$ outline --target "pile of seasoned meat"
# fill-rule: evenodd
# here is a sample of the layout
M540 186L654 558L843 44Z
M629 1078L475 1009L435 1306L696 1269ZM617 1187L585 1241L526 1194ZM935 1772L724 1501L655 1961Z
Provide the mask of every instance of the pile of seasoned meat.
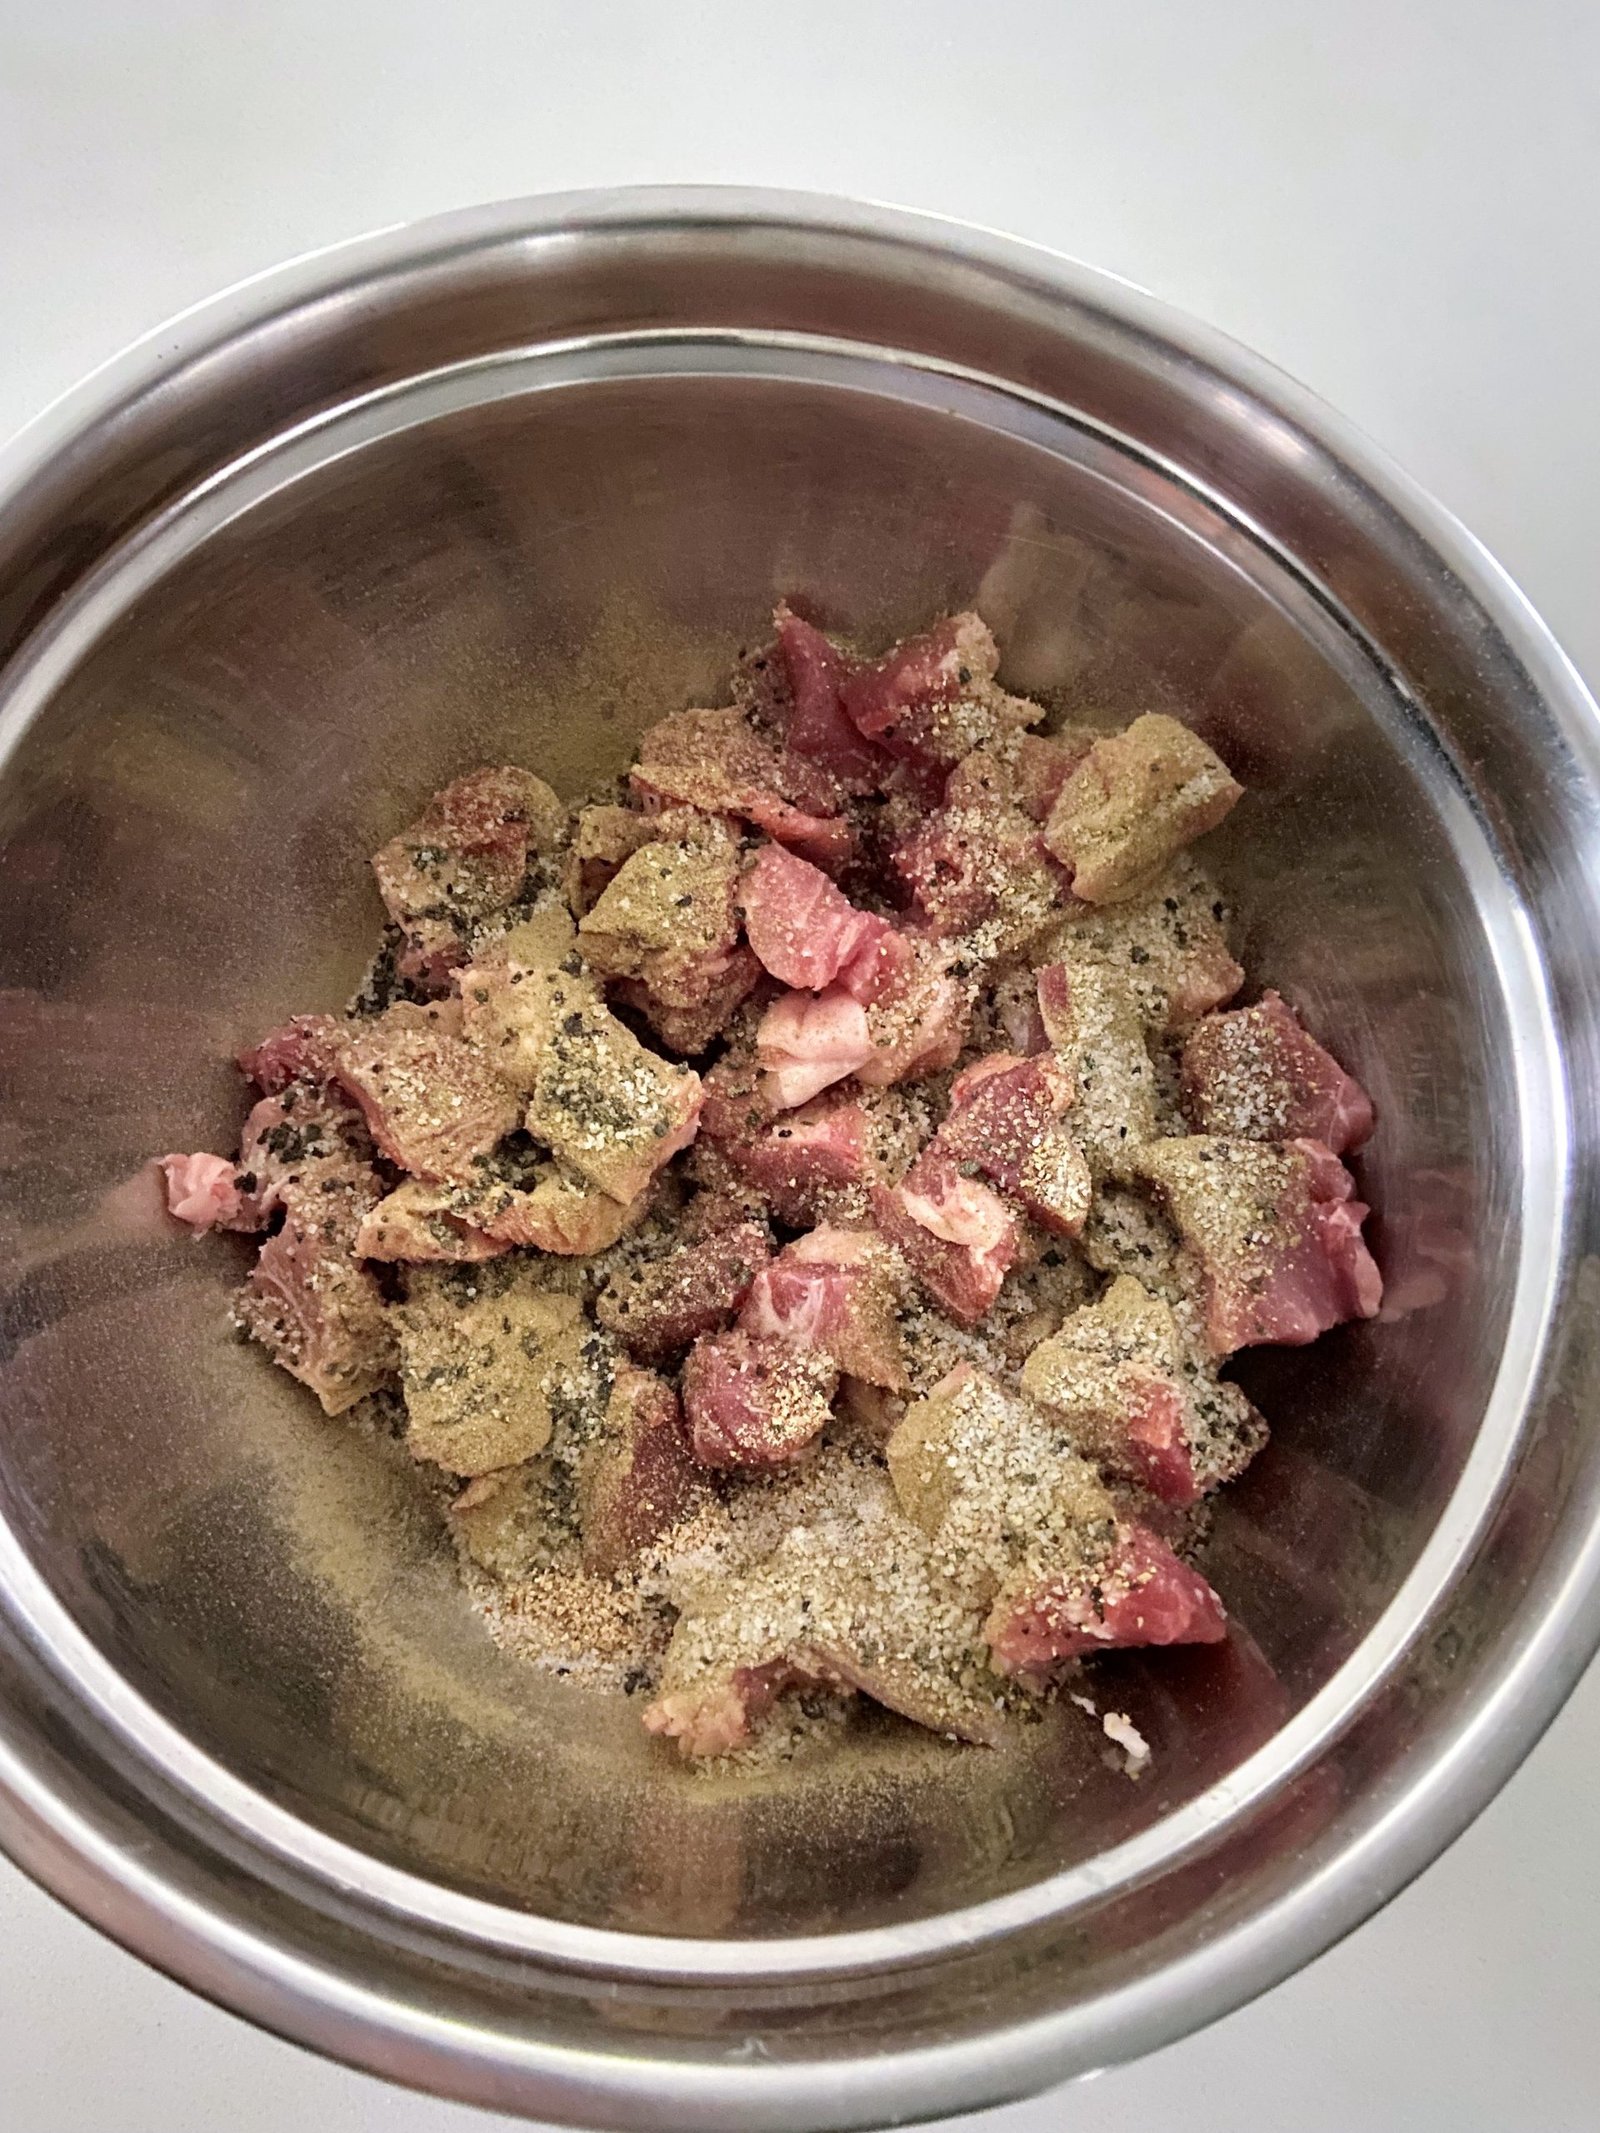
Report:
M1143 715L1121 732L1039 731L1043 709L1002 689L990 630L969 612L867 660L780 606L774 642L740 662L728 707L675 711L648 730L624 784L574 813L525 769L480 769L448 786L373 861L390 926L367 983L347 1013L299 1016L240 1057L259 1094L235 1161L203 1153L162 1159L174 1217L262 1237L238 1321L334 1415L376 1394L437 1480L468 1579L499 1634L538 1661L643 1698L645 1725L695 1757L746 1749L778 1712L840 1716L857 1695L963 1740L998 1740L1011 1710L1108 1648L1222 1640L1225 1609L1196 1564L1207 1496L1242 1472L1266 1426L1221 1366L1250 1343L1300 1343L1377 1309L1381 1287L1345 1155L1372 1131L1368 1099L1274 991L1241 1008L1222 902L1186 847L1229 814L1241 790L1213 750L1169 715Z

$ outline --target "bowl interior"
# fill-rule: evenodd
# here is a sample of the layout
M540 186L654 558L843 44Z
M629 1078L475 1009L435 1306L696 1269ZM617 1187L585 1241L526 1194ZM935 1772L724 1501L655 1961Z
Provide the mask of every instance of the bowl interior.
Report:
M1037 1879L1148 1828L1227 1774L1330 1679L1390 1601L1449 1498L1490 1394L1519 1245L1518 1093L1496 945L1503 893L1479 831L1382 664L1277 554L1176 477L1111 437L1019 398L850 353L682 336L675 345L550 354L441 374L276 442L125 544L62 630L0 784L3 1195L0 1509L61 1602L127 1680L210 1756L310 1825L446 1886L588 1925L716 1936L835 1931L939 1912ZM1252 984L1276 984L1372 1089L1381 1129L1357 1166L1389 1292L1383 1318L1299 1352L1256 1353L1239 1371L1274 1423L1272 1445L1219 1506L1208 1564L1238 1627L1228 1648L1111 1661L1098 1681L1157 1751L1142 1783L1107 1768L1096 1723L1069 1704L1012 1756L956 1748L865 1718L842 1764L731 1782L691 1778L643 1738L630 1710L536 1674L498 1650L470 1611L404 1458L316 1408L227 1325L241 1247L171 1235L141 1164L165 1148L231 1147L245 1105L230 1054L288 1012L340 1006L372 945L379 912L365 858L438 783L483 760L527 763L574 799L625 763L650 719L715 692L779 594L803 594L823 621L872 642L975 599L1003 638L1006 680L1074 718L1173 708L1217 743L1251 790L1216 848Z

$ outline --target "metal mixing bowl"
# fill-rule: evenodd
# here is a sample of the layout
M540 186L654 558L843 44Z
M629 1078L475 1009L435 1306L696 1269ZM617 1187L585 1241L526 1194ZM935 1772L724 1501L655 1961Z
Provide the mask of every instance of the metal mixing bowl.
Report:
M984 2104L1160 2044L1269 1985L1367 1915L1456 1834L1538 1736L1600 1636L1596 1329L1600 1046L1600 726L1575 675L1496 566L1324 408L1240 351L1121 286L1013 243L837 202L710 191L583 195L465 213L305 261L205 306L101 373L13 448L0 481L1 1319L0 1841L33 1875L125 1944L229 2007L346 2061L478 2103L617 2127L762 2129L876 2126ZM230 1052L282 1015L344 998L378 915L364 857L443 779L483 759L527 762L575 794L625 761L642 723L715 687L781 592L805 591L829 622L874 640L976 596L1003 636L1013 685L1107 720L1165 704L1198 721L1252 788L1219 846L1252 975L1293 996L1375 1092L1382 1127L1361 1167L1389 1292L1380 1321L1247 1363L1274 1442L1219 1510L1208 1563L1238 1626L1230 1647L1121 1660L1101 1681L1156 1751L1141 1784L1103 1766L1104 1739L1072 1708L1007 1757L868 1723L840 1768L706 1786L643 1741L631 1714L503 1656L469 1611L409 1476L227 1332L238 1245L170 1234L139 1164L166 1147L229 1147L243 1104Z

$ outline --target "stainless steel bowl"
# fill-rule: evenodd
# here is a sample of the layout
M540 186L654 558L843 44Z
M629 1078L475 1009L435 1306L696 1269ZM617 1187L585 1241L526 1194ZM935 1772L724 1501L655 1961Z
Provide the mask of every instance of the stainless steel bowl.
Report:
M0 1838L26 1869L130 1948L249 2017L349 2062L474 2102L614 2127L763 2129L879 2126L987 2103L1153 2047L1263 1989L1365 1917L1457 1834L1547 1723L1600 1635L1596 1311L1600 1111L1600 725L1578 681L1516 591L1465 534L1288 380L1128 289L1009 241L831 201L710 191L583 195L474 211L304 261L191 313L52 410L8 457L0 485L1 1051ZM1014 684L1109 718L1165 703L1202 722L1252 787L1223 851L1252 971L1300 1000L1375 1091L1383 1126L1363 1165L1390 1297L1380 1322L1249 1365L1275 1441L1219 1512L1209 1563L1239 1626L1231 1647L1122 1662L1114 1693L1156 1748L1144 1783L1103 1769L1091 1726L1044 1726L1029 1753L1000 1758L870 1726L839 1773L705 1786L648 1751L628 1716L503 1657L468 1611L406 1473L227 1336L235 1247L166 1234L138 1165L167 1146L227 1146L242 1105L227 1055L279 1015L343 998L376 919L364 856L440 780L505 755L579 789L625 760L641 723L713 686L780 593L800 589L868 639L977 597L1003 634Z

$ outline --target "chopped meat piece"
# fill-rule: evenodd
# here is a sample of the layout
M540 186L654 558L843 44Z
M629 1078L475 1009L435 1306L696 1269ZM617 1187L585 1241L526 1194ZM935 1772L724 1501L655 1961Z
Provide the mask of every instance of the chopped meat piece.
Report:
M856 909L822 871L777 845L768 844L745 875L739 891L750 945L768 972L787 986L821 992L838 981L858 999L872 998L882 983L884 941L896 931L885 919Z
M553 1162L542 1164L526 1183L515 1185L482 1173L466 1186L407 1180L366 1215L357 1240L357 1255L388 1261L421 1262L469 1262L493 1257L515 1246L565 1256L588 1256L612 1246L643 1210L643 1202L620 1203L579 1175Z
M566 860L565 885L569 905L578 918L587 912L623 863L644 845L663 836L658 819L619 804L607 803L581 807L576 817Z
M503 767L478 770L454 782L433 797L418 820L374 855L373 865L385 907L407 938L408 956L402 959L402 974L440 980L451 965L464 961L474 929L521 895L531 858L556 851L567 830L567 810L547 784L524 769Z
M723 1143L745 1139L761 1131L776 1114L764 1085L752 1043L731 1046L704 1075L701 1126L703 1138Z
M1229 952L1224 926L1227 911L1214 885L1189 854L1182 854L1146 893L1106 906L1067 902L1057 927L1032 951L1037 961L1064 959L1073 967L1097 962L1119 977L1134 1000L1147 1027L1156 1032L1174 1030L1234 997L1245 973Z
M840 692L853 663L821 632L780 604L774 615L777 649L787 681L788 711L784 732L788 749L821 765L846 792L873 792L884 767L882 753L861 734L844 712Z
M952 1084L950 1110L936 1141L960 1165L973 1165L1018 1200L1043 1225L1057 1234L1076 1235L1083 1227L1093 1195L1087 1160L1062 1118L1076 1096L1074 1078L1052 1052L1028 1060L1001 1053L974 1062Z
M1294 1011L1270 989L1255 1006L1205 1017L1192 1029L1184 1046L1182 1067L1185 1107L1198 1131L1227 1138L1260 1140L1315 1139L1339 1155L1364 1143L1373 1129L1373 1109L1365 1091L1301 1025Z
M578 949L577 930L567 905L548 890L530 906L519 906L515 917L501 929L498 919L479 932L476 954L480 962L516 963L529 968L561 965Z
M452 1473L473 1476L526 1461L549 1444L555 1411L564 1403L603 1406L598 1340L575 1297L542 1289L530 1273L501 1286L431 1288L394 1311L401 1353L401 1378L409 1419L408 1447L417 1458L433 1461Z
M235 1166L225 1158L201 1152L190 1154L171 1153L158 1159L164 1178L168 1212L202 1236L216 1225L224 1228L255 1227L247 1218L246 1202L235 1184Z
M692 1071L671 1066L639 1042L600 1002L591 981L559 969L529 970L514 964L502 967L475 965L462 979L466 1029L509 1083L526 1096L524 1122L529 1133L571 1168L624 1204L632 1201L668 1159L695 1138L702 1099L699 1078Z
M998 805L1019 809L1041 826L1047 820L1066 778L1087 753L1095 736L1082 730L1074 734L1047 736L1015 732L970 751L949 773L943 797L948 808L963 809Z
M467 1196L450 1187L410 1178L365 1213L353 1246L357 1257L389 1262L426 1263L470 1263L492 1258L509 1249L508 1243L487 1236L455 1211L454 1202Z
M597 1300L596 1315L638 1362L665 1365L701 1335L728 1327L770 1255L769 1239L762 1225L748 1220L714 1230L700 1242L676 1249L661 1258L638 1263L614 1276Z
M856 846L849 823L837 816L817 816L758 792L750 796L743 811L747 819L775 841L785 845L822 868L838 873L850 863Z
M637 980L664 1006L685 1009L699 1006L726 980L739 932L736 898L741 860L736 840L719 826L715 835L694 842L662 841L647 843L626 860L579 925L579 946L590 967L604 975Z
M723 818L692 807L659 806L648 813L615 803L588 806L579 811L568 850L564 888L570 908L580 919L590 908L626 860L647 843L679 841L694 843L726 835L730 826Z
M693 1000L666 998L644 980L620 980L612 987L617 1002L643 1015L667 1049L692 1058L703 1052L726 1030L732 1018L762 980L762 967L753 952L741 943L718 959L707 959L700 972L704 987Z
M1017 802L1031 818L1042 825L1047 822L1065 782L1093 745L1091 735L1081 730L1073 734L1037 735L1025 732L1020 738L1015 771L1015 786Z
M967 612L951 617L922 634L903 640L877 661L859 669L845 680L842 692L845 709L859 732L875 738L894 731L910 713L934 704L951 702L976 685L993 680L1000 657L991 632L978 615Z
M675 1741L684 1757L699 1760L721 1757L746 1744L781 1693L809 1678L785 1658L730 1669L725 1677L716 1677L659 1696L645 1711L642 1722L649 1733Z
M946 805L926 815L914 830L891 849L890 863L925 921L936 933L975 936L976 950L986 956L1018 952L1039 936L1059 914L1065 881L1045 849L1037 827L1016 806L986 798L975 804Z
M1236 1477L1265 1442L1265 1425L1240 1389L1217 1379L1214 1368L1190 1353L1171 1308L1129 1276L1114 1280L1098 1303L1074 1311L1058 1333L1035 1348L1020 1373L1023 1390L1062 1418L1085 1451L1146 1486L1161 1500L1183 1506Z
M340 1084L360 1106L379 1149L402 1168L424 1178L447 1179L469 1175L473 1157L485 1153L518 1123L516 1095L482 1050L462 1037L460 1005L449 1002L426 1008L398 1002L384 1013L347 1025L338 1046L337 1071Z
M896 759L918 797L930 805L940 798L946 775L977 747L991 745L1003 752L1012 748L1019 731L1044 715L1038 705L1007 695L993 680L999 657L992 635L978 615L966 612L900 644L881 660L856 670L841 687L845 710L860 731Z
M867 1024L873 1050L856 1070L859 1081L870 1087L881 1087L941 1071L955 1063L965 1042L977 987L969 969L951 943L919 939L909 942L912 957L868 1009Z
M703 1465L721 1468L760 1467L785 1463L799 1456L825 1428L838 1378L837 1366L825 1355L797 1348L784 1341L735 1332L699 1338L691 1350L683 1373L682 1396L695 1458Z
M841 989L835 988L817 996L795 991L784 993L764 1014L756 1035L756 1053L763 1069L762 1090L768 1101L779 1109L794 1109L873 1060L875 1047L864 1006Z
M238 1067L267 1095L276 1095L295 1081L324 1084L335 1078L341 1026L331 1015L307 1015L295 1017L237 1055Z
M869 1008L892 997L911 982L917 967L918 945L886 921L874 921L874 929L863 947L841 968L838 986Z
M492 1241L562 1256L585 1257L610 1248L644 1212L647 1202L643 1194L622 1202L559 1159L541 1165L529 1188L484 1184L476 1187L472 1218Z
M1017 1574L999 1594L984 1629L996 1668L1006 1675L1044 1677L1065 1661L1110 1648L1221 1642L1227 1636L1226 1615L1220 1599L1200 1573L1181 1561L1164 1542L1140 1524L1120 1526L1111 1560L1042 1578L1027 1570Z
M1134 1151L1157 1134L1156 1078L1137 1004L1118 974L1101 965L1053 963L1037 972L1037 993L1045 1031L1060 1063L1076 1080L1072 1130L1096 1179L1124 1174Z
M676 1737L685 1753L720 1754L744 1744L775 1696L793 1685L860 1689L940 1733L990 1743L1003 1737L1002 1712L980 1643L981 1612L948 1583L935 1553L898 1508L882 1470L826 1448L805 1472L781 1476L773 1486L787 1487L780 1526L739 1575L712 1577L688 1593L662 1669L661 1693L646 1720L652 1730Z
M718 1138L724 1157L734 1173L756 1191L777 1220L794 1227L806 1226L821 1218L845 1190L870 1182L874 1169L869 1116L860 1102L832 1092L768 1122L765 1108L758 1105L745 1113L743 1126ZM728 1106L719 1113L719 1125L731 1124Z
M1147 714L1135 720L1124 732L1098 740L1064 784L1045 829L1047 847L1072 871L1073 894L1090 903L1113 903L1142 891L1183 846L1223 821L1243 792L1214 751L1179 722L1162 714Z
M848 859L854 847L848 824L831 811L839 794L824 773L800 757L783 755L757 733L742 709L691 710L671 715L646 731L631 778L635 789L653 799L680 802L712 813L738 815L822 866L836 868Z
M1018 1569L1093 1560L1104 1554L1115 1524L1113 1500L1095 1470L1076 1450L1061 1423L1035 1404L1006 1391L993 1377L963 1362L910 1407L889 1440L886 1455L895 1496L908 1517L936 1543L940 1559L952 1563L963 1590L980 1615Z
M331 1195L364 1209L378 1198L382 1188L372 1164L372 1144L358 1110L337 1088L290 1082L276 1095L263 1097L250 1111L243 1128L236 1181L246 1203L236 1227L261 1229L279 1208L292 1208L307 1200L320 1209L322 1199Z
M452 1536L467 1558L498 1577L524 1579L532 1572L571 1558L572 1550L558 1521L551 1517L552 1462L547 1453L509 1468L496 1469L469 1480L447 1508L447 1519Z
M601 1436L584 1456L577 1471L583 1569L599 1575L613 1575L692 1510L705 1496L707 1484L691 1459L677 1396L663 1378L624 1364L615 1375Z
M1301 1139L1279 1146L1207 1136L1156 1140L1137 1152L1132 1169L1153 1186L1183 1239L1183 1251L1204 1293L1207 1340L1213 1354L1222 1357L1243 1346L1262 1343L1301 1345L1343 1321L1376 1315L1382 1296L1382 1279L1360 1235L1367 1207L1353 1197L1355 1184L1339 1159L1319 1142Z
M933 1301L964 1325L975 1325L992 1305L1021 1245L1017 1223L1003 1201L989 1188L963 1176L953 1157L932 1145L914 1163L898 1187L875 1187L870 1201L878 1228L895 1245Z
M898 1285L894 1256L873 1233L822 1226L792 1243L758 1273L740 1315L739 1326L752 1335L779 1339L828 1354L847 1376L893 1391L907 1390L905 1359L897 1323Z
M240 1323L269 1350L275 1361L307 1385L329 1415L338 1414L391 1381L396 1363L394 1333L375 1280L352 1258L353 1209L343 1194L331 1194L315 1212L308 1207L290 1210L280 1231L266 1240L235 1309Z

